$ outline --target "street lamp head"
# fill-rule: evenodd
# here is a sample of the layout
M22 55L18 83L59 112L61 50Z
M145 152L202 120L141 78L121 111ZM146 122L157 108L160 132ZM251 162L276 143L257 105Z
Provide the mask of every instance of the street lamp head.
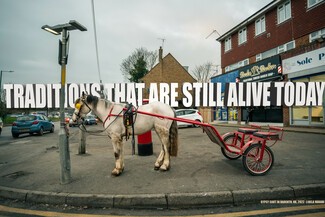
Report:
M53 29L53 28L48 25L44 25L41 27L44 31L45 30L55 35L59 35L61 33L54 30Z
M71 26L75 27L75 29L79 29L81 31L87 31L87 28L83 26L83 25L78 22L74 20L70 20L69 23Z
M63 30L64 29L68 31L75 30L77 29L81 31L87 31L87 28L82 25L78 22L74 20L70 20L69 23L64 24L60 24L53 26L45 25L41 27L43 29L55 35L60 35Z

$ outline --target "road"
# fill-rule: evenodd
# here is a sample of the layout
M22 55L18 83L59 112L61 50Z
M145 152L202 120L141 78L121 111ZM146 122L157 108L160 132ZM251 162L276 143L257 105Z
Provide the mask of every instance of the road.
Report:
M170 176L169 182L172 191L175 187L175 183L180 186L179 191L192 190L185 188L193 182L198 182L200 187L205 190L224 188L222 184L226 182L233 189L247 189L253 186L268 186L286 184L316 183L325 182L324 173L325 161L324 157L325 149L324 145L325 135L306 133L285 132L284 141L272 147L276 160L272 173L268 176L262 177L252 177L246 174L239 162L224 159L215 144L211 144L205 134L198 132L202 130L195 128L184 128L179 130L181 146L179 159L173 159L173 169L166 174L159 174L153 173L152 167L143 163L147 158L130 158L130 145L126 144L126 159L128 168L124 175L116 179L106 176L109 172L105 166L97 169L98 175L96 183L100 188L102 193L111 192L121 192L119 188L111 189L108 182L121 182L122 186L131 185L130 193L137 193L137 189L132 187L138 183L137 179L145 175L149 175L157 178L162 177L166 179ZM10 211L8 207L15 207L25 210L37 210L64 213L63 217L67 212L106 215L128 215L146 216L161 215L188 216L208 214L212 217L222 213L230 213L237 212L236 216L259 215L265 215L282 216L289 212L296 214L319 213L324 216L324 204L319 208L309 206L318 204L307 204L294 206L286 204L260 204L250 205L179 210L138 210L96 209L85 207L51 206L47 204L40 205L20 203L16 201L0 200L0 204L4 205L1 209L0 216L15 216L16 211ZM16 139L11 138L10 127L4 127L0 140L0 169L8 164L15 166L27 162L38 162L34 159L42 160L50 152L57 152L58 136L58 122L54 133L47 133L42 136L35 135L31 136L27 134ZM79 139L78 134L78 128L70 128L71 135L69 140L74 164L83 159L87 164L92 163L92 159L99 159L103 163L102 156L112 155L112 146L105 142L106 138L102 136L98 137L91 135L87 140L89 154L84 158L75 155ZM27 166L16 173L1 175L0 179L5 181L9 179L18 182L20 180L19 176L25 176L26 182L21 184L24 187L43 191L50 188L62 188L57 184L59 177L52 179L50 184L44 184L43 188L35 185L35 180L28 179L28 174L18 172L34 171ZM80 169L80 174L76 171L80 168L75 165L72 172L73 177L78 177L72 185L66 187L66 191L73 191L87 185L87 180L94 179ZM234 128L226 127L217 127L221 134L234 130ZM199 165L194 164L195 161L185 165L191 159L199 159L203 154L204 156ZM325 197L321 196L317 198L302 198L302 201L317 200L324 201ZM174 175L183 176L182 183L178 183L173 177ZM95 185L92 189L84 189L86 193L97 193ZM88 130L99 130L101 126L89 126ZM158 143L155 134L153 133L154 144ZM133 183L122 183L133 178ZM286 176L287 172L294 175L291 177ZM238 183L238 178L242 182L240 187ZM105 157L103 161L111 161ZM260 209L260 213L252 212ZM35 213L31 215L46 215ZM154 145L157 153L157 145ZM46 182L49 180L42 177ZM213 178L211 183L209 177Z
M278 217L282 216L303 217L307 217L311 216L316 217L321 217L325 216L325 204L301 205L297 205L279 204L271 205L251 204L243 206L213 207L196 209L175 209L171 210L155 209L96 209L85 207L73 207L61 205L62 206L53 206L46 204L37 204L39 205L25 203L21 203L16 201L4 200L0 198L0 210L0 217L13 217L48 216L77 217L101 217L105 216L114 217L121 216L119 217L128 216L130 217L135 216L158 216L162 217L169 216L180 216L203 217L231 217L235 216L239 217L248 216L271 216Z

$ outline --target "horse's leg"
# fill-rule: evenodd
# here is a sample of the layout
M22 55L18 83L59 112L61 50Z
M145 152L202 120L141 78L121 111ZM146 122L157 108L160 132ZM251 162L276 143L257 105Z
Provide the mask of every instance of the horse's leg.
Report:
M154 168L155 170L159 170L159 169L163 162L164 158L164 149L162 144L161 147L162 149L155 163Z
M123 142L120 135L113 135L111 136L113 145L115 161L115 167L112 172L111 174L115 176L118 176L123 172L124 168L124 159L123 146Z
M155 164L155 169L158 164L161 165L159 168L161 171L166 171L168 170L170 166L170 162L169 147L170 146L169 141L169 130L166 128L159 126L155 126L155 129L162 143L162 150Z

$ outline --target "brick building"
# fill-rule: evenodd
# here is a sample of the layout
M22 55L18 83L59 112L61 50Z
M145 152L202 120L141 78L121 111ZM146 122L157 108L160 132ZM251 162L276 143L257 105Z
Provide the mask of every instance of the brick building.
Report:
M178 83L178 87L181 88L184 82L188 82L192 83L196 81L180 63L169 53L163 58L163 50L160 46L159 53L159 60L158 64L153 67L141 80L145 83L146 91L144 91L144 98L149 98L149 94L148 90L149 90L150 83ZM177 100L179 103L179 107L182 107L181 100L184 96L182 95L182 91L178 88L178 95ZM159 93L159 86L158 91Z
M221 67L223 73L232 73L237 71L239 78L241 82L258 81L301 81L305 82L314 81L325 81L325 21L324 17L325 7L325 0L275 0L264 7L221 36L217 39L221 44ZM324 104L323 106L307 107L258 107L254 109L250 117L252 122L275 122L282 123L286 126L291 125L316 126L321 127L325 127L324 116ZM276 65L275 69L266 73L251 73L252 68L265 67L270 65ZM245 121L248 116L247 112L249 108L237 108L238 116L237 114L238 122ZM313 57L314 61L307 65L299 60L309 59ZM283 74L279 74L278 71L282 66ZM320 58L324 53L324 59Z

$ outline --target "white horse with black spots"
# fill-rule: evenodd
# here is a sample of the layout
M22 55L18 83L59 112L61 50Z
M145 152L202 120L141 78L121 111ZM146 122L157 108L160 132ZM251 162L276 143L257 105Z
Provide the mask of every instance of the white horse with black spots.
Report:
M124 164L123 137L126 136L132 135L132 130L126 131L122 116L126 104L120 104L108 101L91 95L87 95L83 93L82 96L75 101L75 110L71 120L76 121L80 118L84 118L91 110L103 123L103 126L109 137L111 138L113 145L115 160L115 167L112 171L112 175L117 176L123 172L124 168ZM150 130L154 129L161 141L161 151L154 165L155 170L167 171L170 167L170 156L177 156L178 146L178 130L176 121L165 118L161 118L137 113L134 124L134 135L139 135L145 133ZM154 114L156 114L168 117L176 117L174 109L168 105L160 102L155 102L140 106L136 110ZM127 131L129 135L124 135Z

